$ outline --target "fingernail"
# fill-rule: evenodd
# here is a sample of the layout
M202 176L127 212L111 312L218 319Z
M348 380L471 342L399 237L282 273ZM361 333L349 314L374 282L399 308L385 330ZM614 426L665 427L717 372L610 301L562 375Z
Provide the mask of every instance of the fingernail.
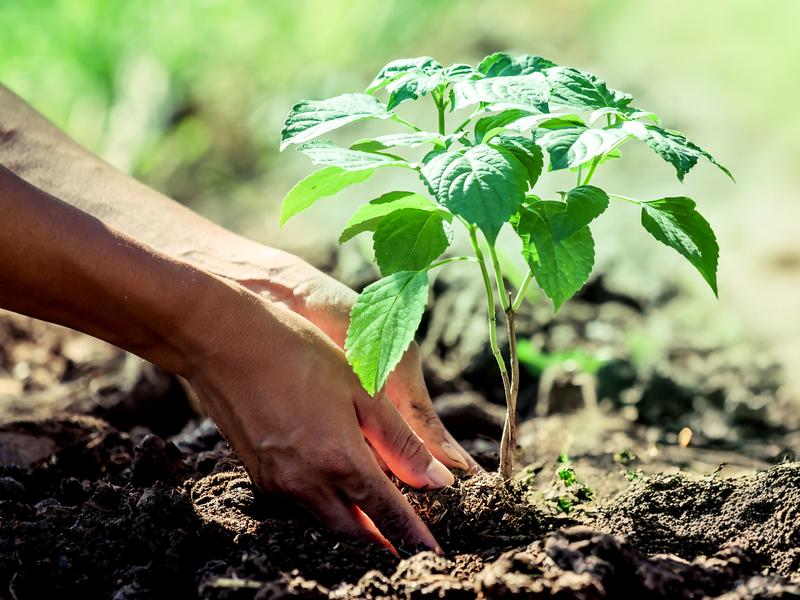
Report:
M426 475L432 486L438 488L448 486L454 483L455 479L452 473L440 462L437 459L433 458L426 470Z
M448 442L442 442L441 447L442 451L460 468L466 470L468 469L468 465L458 451Z

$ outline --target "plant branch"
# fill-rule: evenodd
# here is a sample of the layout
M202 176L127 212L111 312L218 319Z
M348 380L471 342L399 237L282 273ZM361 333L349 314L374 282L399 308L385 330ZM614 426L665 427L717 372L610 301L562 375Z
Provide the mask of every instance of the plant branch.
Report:
M588 185L592 178L595 172L597 166L602 156L602 155L595 157L592 161L589 169L584 180L581 185Z
M492 262L496 283L501 302L501 306L505 312L510 308L508 294L506 291L504 279L494 244L489 244L489 250Z
M392 115L392 120L409 128L417 132L423 131L423 130L395 114Z
M515 312L518 310L525 298L528 288L533 276L532 270L529 268L521 283L516 296L511 304L511 309Z
M433 263L426 268L426 270L431 270L438 267L454 262L461 261L468 261L477 262L477 258L470 256L458 256L444 259L437 262Z
M641 205L641 201L629 197L616 194L614 194L608 193L610 194L606 194L611 198L613 198L625 201L633 204L640 205Z
M507 368L498 345L496 329L496 312L494 294L486 262L479 244L475 226L469 224L469 231L470 237L475 254L480 267L485 289L487 301L487 311L490 333L490 344L492 352L498 364L502 377L506 399L510 394L510 383Z
M511 478L513 461L517 446L516 425L516 408L519 389L519 364L516 345L515 312L510 306L505 312L509 339L509 354L511 370L510 392L507 397L506 417L500 447L500 473L503 480L507 481Z

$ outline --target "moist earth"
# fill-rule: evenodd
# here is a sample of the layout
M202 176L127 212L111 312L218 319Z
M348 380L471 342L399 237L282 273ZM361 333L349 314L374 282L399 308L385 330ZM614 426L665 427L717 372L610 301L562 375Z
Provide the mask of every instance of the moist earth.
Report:
M400 487L445 549L442 557L426 551L393 556L386 550L341 537L316 525L285 500L256 491L212 423L201 415L180 381L110 346L63 329L7 313L0 314L0 598L529 598L800 598L800 464L793 460L798 444L797 406L781 385L780 369L748 350L704 348L690 340L670 340L656 366L643 366L618 332L645 327L673 302L670 293L644 299L613 293L597 280L556 318L533 310L520 317L520 330L543 355L528 364L521 410L519 467L512 486L501 486L494 474L502 411L480 321L466 314L451 327L455 293L463 300L469 294L457 276L436 283L437 302L420 335L432 392L443 420L490 472L460 479L447 489L422 493ZM588 354L551 359L576 346Z

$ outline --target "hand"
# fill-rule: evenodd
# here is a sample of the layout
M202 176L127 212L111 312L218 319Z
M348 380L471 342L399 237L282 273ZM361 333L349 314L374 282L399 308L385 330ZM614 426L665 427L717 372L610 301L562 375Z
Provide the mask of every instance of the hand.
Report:
M200 307L192 310L191 330L204 332L200 348L194 352L193 367L185 374L194 391L241 457L254 483L263 489L292 497L326 525L349 534L385 542L383 535L399 550L414 550L421 546L440 550L431 533L379 466L365 438L396 476L413 487L432 488L453 484L454 478L447 468L434 458L393 405L381 394L371 398L362 388L349 367L341 349L306 319L233 284L224 284L226 292L220 295L219 289L199 297Z
M283 305L303 316L314 324L339 346L343 348L349 321L350 311L358 295L351 289L296 257L279 251L268 249L272 253L267 259L272 266L268 274L249 278L239 278L238 282L253 291ZM435 457L449 467L475 472L483 470L478 464L461 446L446 429L435 412L423 378L419 346L414 342L387 381L386 395L411 427L418 434Z

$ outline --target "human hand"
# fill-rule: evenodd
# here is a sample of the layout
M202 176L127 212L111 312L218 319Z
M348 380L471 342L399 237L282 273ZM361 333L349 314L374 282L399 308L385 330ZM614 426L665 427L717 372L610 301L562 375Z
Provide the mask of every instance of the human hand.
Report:
M339 347L307 320L238 286L228 285L229 292L202 297L201 308L192 310L193 328L204 335L186 378L199 399L241 457L255 485L265 490L292 497L328 527L353 535L385 543L384 536L400 551L414 550L421 546L440 550L432 535L390 479L384 474L371 451L370 445L396 476L415 488L433 488L453 484L454 478L444 465L437 461L383 393L371 398L361 387Z
M267 273L257 270L253 271L257 276L238 278L238 282L252 291L281 304L312 322L340 347L343 347L349 322L350 311L358 296L353 290L298 258L284 252L267 249L271 254L260 260L269 262L272 266ZM385 392L392 403L411 427L422 439L430 452L446 466L479 473L482 469L445 428L434 410L423 376L419 346L413 342L388 380Z

